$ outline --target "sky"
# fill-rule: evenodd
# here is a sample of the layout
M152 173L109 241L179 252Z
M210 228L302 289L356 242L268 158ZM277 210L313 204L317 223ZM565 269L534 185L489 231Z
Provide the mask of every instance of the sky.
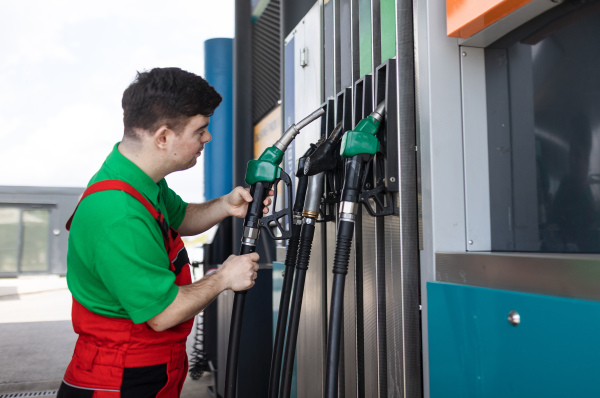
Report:
M116 0L93 1L69 0L1 0L0 7L3 22L0 26L0 158L0 185L35 186L84 187L122 136L121 94L138 72L158 67L175 66L204 76L204 40L217 37L233 37L234 27L233 0L210 1L206 0ZM202 155L196 168L168 175L167 182L184 200L196 202L203 200Z

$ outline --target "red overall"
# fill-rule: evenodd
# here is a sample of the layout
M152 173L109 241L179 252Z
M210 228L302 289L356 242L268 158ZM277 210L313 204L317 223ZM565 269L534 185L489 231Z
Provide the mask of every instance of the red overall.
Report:
M79 335L72 359L66 371L64 382L58 397L67 397L73 396L82 397L179 397L187 372L186 340L193 326L193 318L163 332L155 332L146 323L134 324L130 319L112 318L96 314L87 309L73 299L72 319L75 332ZM170 268L176 275L175 283L179 286L191 283L191 278L188 256L178 232L167 225L162 214L153 207L140 193L127 183L117 180L99 181L87 188L81 200L93 193L106 190L121 190L131 195L141 202L157 221L161 227L167 252L170 260ZM67 224L70 229L71 218Z

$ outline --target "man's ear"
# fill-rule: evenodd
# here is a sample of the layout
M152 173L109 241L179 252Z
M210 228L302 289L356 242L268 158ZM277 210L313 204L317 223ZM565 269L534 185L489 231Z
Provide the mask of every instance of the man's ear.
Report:
M165 125L161 125L153 134L153 139L154 143L157 147L161 149L165 149L166 148L171 136L174 132Z

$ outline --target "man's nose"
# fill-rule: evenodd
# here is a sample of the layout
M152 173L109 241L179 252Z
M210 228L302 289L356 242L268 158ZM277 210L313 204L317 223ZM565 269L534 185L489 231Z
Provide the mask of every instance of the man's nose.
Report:
M206 130L206 134L204 135L205 137L204 136L205 140L205 143L207 143L211 141L212 140L212 136L208 130Z

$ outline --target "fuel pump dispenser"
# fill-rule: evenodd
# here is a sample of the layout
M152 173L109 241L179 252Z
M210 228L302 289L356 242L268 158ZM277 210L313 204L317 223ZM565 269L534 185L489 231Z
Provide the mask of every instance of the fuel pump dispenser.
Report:
M284 355L283 371L280 397L289 398L291 391L294 362L305 280L309 264L316 223L318 218L323 194L325 172L333 170L337 164L335 153L343 133L341 121L334 129L329 138L322 143L308 157L303 166L303 174L309 178L305 204L302 214L303 218L302 223L300 240L297 257L292 301Z
M291 177L278 166L282 161L286 149L300 131L300 130L325 113L324 108L319 108L298 123L289 127L274 145L266 149L257 160L252 160L248 162L245 180L250 186L250 190L253 200L249 205L245 219L241 245L239 255L254 253L262 225L274 239L287 239L291 236L291 232L284 229L280 220L286 217L292 221L291 190ZM225 398L235 398L237 389L237 373L242 320L246 295L246 291L235 292L230 329L225 382ZM263 203L272 187L276 186L282 180L286 186L287 205L283 209L263 218ZM271 229L274 225L281 232L280 236L276 236ZM273 200L275 209L277 198L276 192Z
M385 105L382 101L370 115L360 121L354 130L348 131L343 137L340 152L345 161L345 178L339 208L339 220L333 269L334 276L332 288L326 366L326 374L325 397L330 398L336 398L338 387L338 374L341 330L343 319L343 302L345 279L348 269L350 253L354 230L355 218L361 197L361 193L365 177L365 169L368 163L380 149L380 143L377 136L379 128L385 117Z

